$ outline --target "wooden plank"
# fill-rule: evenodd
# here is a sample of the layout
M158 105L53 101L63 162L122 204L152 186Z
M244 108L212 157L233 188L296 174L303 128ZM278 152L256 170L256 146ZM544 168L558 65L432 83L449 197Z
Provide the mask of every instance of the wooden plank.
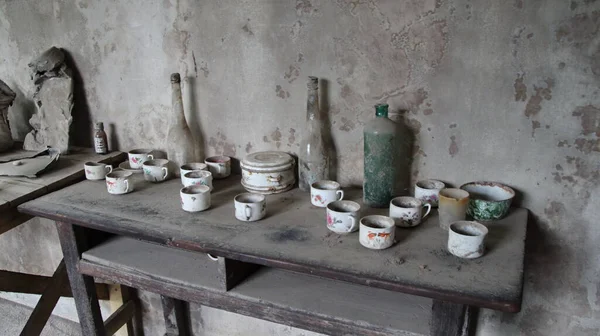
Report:
M260 265L248 263L226 258L218 257L218 271L221 288L226 291L230 290L236 286L249 276L260 268Z
M67 283L67 274L64 261L62 259L59 265L53 275L52 280L48 285L35 307L20 334L22 336L36 336L40 335L47 321L60 297L61 290Z
M189 317L189 309L187 303L181 300L171 298L167 296L161 295L161 302L165 324L165 336L188 336L192 335Z
M82 228L63 222L57 222L57 228L70 283L75 301L79 319L80 325L82 329L82 334L88 336L105 336L105 330L94 286L94 282L93 278L79 273L78 266L82 251L87 250L85 233Z
M126 331L128 336L143 336L142 313L142 309L139 300L137 296L137 290L128 286L120 285L120 290L122 298L122 302L133 302L136 308L132 317L127 323Z
M209 306L331 335L406 335L405 330L418 334L428 334L428 323L431 312L431 300L385 290L271 268L262 268L230 291L223 292L217 277L218 271L214 262L201 253L189 252L127 238L119 237L98 246L84 253L79 269L83 273L179 299L196 302Z
M307 195L296 189L280 194L267 196L267 218L255 223L240 222L233 217L232 198L243 190L236 177L226 180L215 180L211 209L200 213L188 213L181 210L177 195L181 186L179 179L153 185L136 179L136 192L120 197L108 194L103 184L85 181L25 204L21 209L28 213L50 218L66 218L80 225L196 251L208 252L226 258L313 274L448 301L511 312L520 311L522 297L524 244L527 218L527 209L513 209L505 219L487 224L490 230L487 240L488 249L485 256L476 260L462 260L451 255L446 251L447 232L439 229L436 213L419 226L411 229L397 229L397 245L382 251L374 251L363 248L358 242L357 233L342 236L332 233L326 227L324 210L310 205ZM345 197L360 202L361 190L348 189ZM365 209L361 215L386 212L379 209Z
M430 322L431 336L470 336L475 329L472 319L469 316L473 314L473 310L465 305L434 300L432 307L432 313Z
M112 314L109 317L104 324L106 335L113 335L123 326L129 321L133 318L135 310L135 303L132 301L128 301L120 307Z
M15 272L0 270L0 291L8 292L32 294L43 294L44 290L51 282L53 278L51 277ZM109 300L109 295L107 284L100 284L96 283L96 289L97 297L101 300ZM67 284L60 289L60 296L65 297L72 297L70 286Z

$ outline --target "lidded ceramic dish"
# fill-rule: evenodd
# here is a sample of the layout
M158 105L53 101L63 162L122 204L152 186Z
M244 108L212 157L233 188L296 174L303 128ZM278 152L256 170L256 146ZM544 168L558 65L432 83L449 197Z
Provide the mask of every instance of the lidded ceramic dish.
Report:
M480 182L470 182L462 185L460 188L466 191L471 195L467 209L467 214L477 220L483 221L496 220L505 217L509 210L512 200L515 196L515 192L512 188L496 182L478 181Z
M284 192L292 188L296 182L294 170L295 161L293 157L285 152L277 151L266 151L249 154L240 164L242 171L242 184L247 191L256 193L265 194L272 194Z

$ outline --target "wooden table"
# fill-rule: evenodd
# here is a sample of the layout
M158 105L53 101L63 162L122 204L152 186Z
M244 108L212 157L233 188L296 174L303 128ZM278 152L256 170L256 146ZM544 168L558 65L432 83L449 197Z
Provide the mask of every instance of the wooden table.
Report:
M68 155L63 155L52 169L42 174L37 178L15 177L0 177L0 235L32 218L32 216L17 212L17 206L25 202L85 179L83 165L87 161L103 162L109 164L121 163L126 157L125 153L115 152L105 155L96 155L93 150L76 148ZM15 292L34 294L43 294L22 332L22 335L36 335L40 333L60 296L70 296L71 292L66 283L66 274L64 264L62 260L52 277L47 277L0 270L0 291ZM105 300L108 296L106 286L98 286L99 295ZM5 157L16 152L16 151L0 154L0 160Z
M237 176L224 181L215 181L211 208L205 212L192 214L181 211L179 197L180 181L173 180L158 184L137 182L135 192L122 196L109 195L102 183L85 181L22 205L18 209L25 213L56 220L68 270L76 273L78 265L98 276L102 269L84 262L80 265L81 254L86 251L83 231L87 228L135 238L188 251L207 252L220 257L224 263L237 261L318 276L322 279L357 284L368 290L385 290L432 298L431 335L461 335L470 328L467 322L474 308L481 307L508 312L518 312L521 306L527 209L513 208L505 219L487 224L490 230L485 257L475 260L461 260L446 252L447 233L438 227L436 214L419 226L411 229L397 229L397 244L387 250L377 251L365 249L359 244L357 233L341 236L330 232L325 225L325 210L311 206L307 195L296 189L282 194L268 196L266 219L253 223L238 222L233 215L233 197L243 191ZM72 285L85 335L101 335L102 331L96 314L98 310L92 292L85 286L91 279L88 275L78 274L77 285ZM246 314L322 332L335 333L335 329L286 319L251 311L241 311ZM185 291L185 286L176 291L162 290L153 276L149 274L145 283L137 277L142 286L154 281L154 289L177 295ZM346 190L346 199L360 200L360 190ZM363 214L384 213L388 210L366 209ZM228 287L242 282L243 276ZM136 275L127 280L136 283ZM110 278L112 274L107 270L104 275ZM206 296L196 296L201 302Z

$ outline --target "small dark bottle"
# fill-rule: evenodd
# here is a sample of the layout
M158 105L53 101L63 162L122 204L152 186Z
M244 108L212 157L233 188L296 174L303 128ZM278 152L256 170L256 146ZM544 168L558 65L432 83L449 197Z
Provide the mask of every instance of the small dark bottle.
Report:
M102 122L96 122L94 128L94 144L95 152L98 154L107 154L108 152L107 136L104 130L104 127Z

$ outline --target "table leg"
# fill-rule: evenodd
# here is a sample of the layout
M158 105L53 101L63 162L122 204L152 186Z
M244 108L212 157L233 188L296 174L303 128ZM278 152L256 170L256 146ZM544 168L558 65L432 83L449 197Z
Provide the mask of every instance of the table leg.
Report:
M443 301L433 300L432 313L430 324L430 332L431 336L470 336L474 334L475 330L475 320L477 308L461 304Z
M121 290L122 302L125 303L131 301L135 302L135 311L133 317L127 324L127 330L128 336L143 336L142 317L142 312L140 300L137 296L137 289L129 287L124 285L120 285Z
M95 286L93 277L87 276L79 273L77 269L82 254L87 248L87 239L83 228L63 222L56 222L57 229L70 284L75 302L83 335L90 336L105 336L105 330L96 294Z
M180 300L161 295L161 299L166 329L165 336L191 336L191 330L189 321L188 306L185 301Z

